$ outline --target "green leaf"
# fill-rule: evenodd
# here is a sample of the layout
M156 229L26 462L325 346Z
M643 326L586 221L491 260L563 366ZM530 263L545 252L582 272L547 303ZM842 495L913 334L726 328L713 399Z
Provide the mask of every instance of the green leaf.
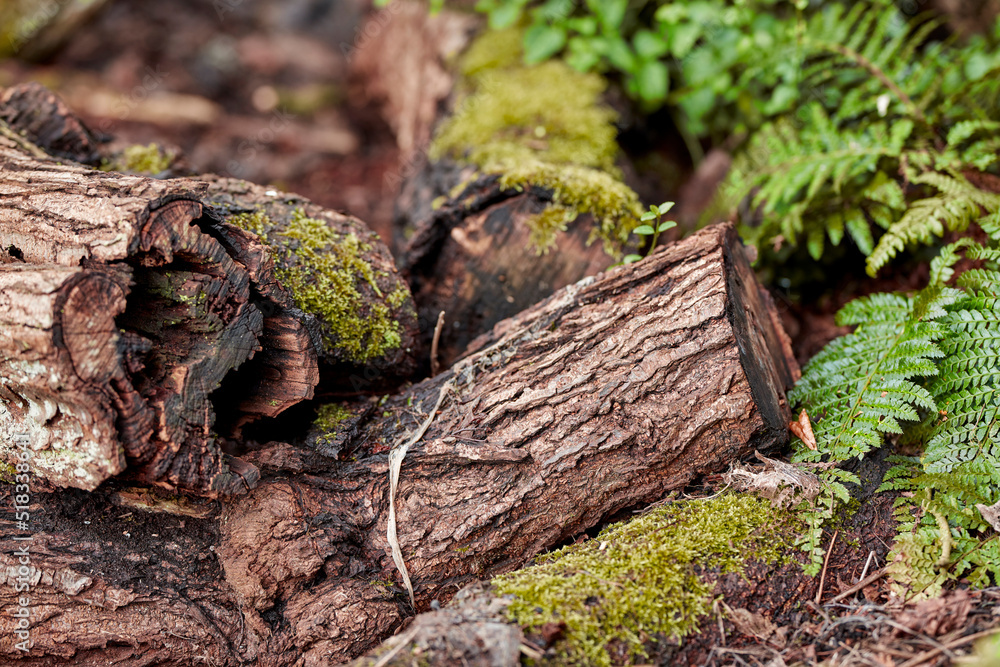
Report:
M637 254L630 254L625 256L622 263L625 264L630 264L638 261L642 259L642 256Z
M567 22L568 28L584 36L592 36L597 33L598 25L596 18L592 16L571 18Z
M649 30L639 30L633 38L633 46L635 51L640 58L652 60L657 59L664 55L668 51L668 47L664 39L659 35Z
M684 23L670 28L669 37L670 52L677 58L685 58L693 49L702 33L702 28L701 24L695 23Z
M524 35L524 59L527 64L536 64L551 57L563 48L566 42L566 34L564 28L548 25L536 24L527 29Z
M646 211L641 215L640 220L643 221L647 221L652 220L656 218L656 213L653 211Z
M669 77L668 70L665 64L659 61L652 60L643 62L635 76L639 94L641 99L647 102L661 102L666 98L669 84Z
M674 221L667 221L660 224L657 229L658 232L662 232L677 226L677 223Z
M655 233L654 229L649 225L641 225L633 230L633 233L640 235L651 235Z
M621 37L616 35L605 39L606 47L606 54L611 64L616 68L624 72L632 72L636 65L636 59L629 46Z
M522 4L506 2L498 6L489 13L489 27L493 30L499 30L510 27L517 21L521 14L522 10Z
M606 31L618 33L620 29L628 4L628 0L588 0L587 4L598 18Z
M675 204L674 202L663 202L657 207L658 211L661 215L665 214L671 210Z

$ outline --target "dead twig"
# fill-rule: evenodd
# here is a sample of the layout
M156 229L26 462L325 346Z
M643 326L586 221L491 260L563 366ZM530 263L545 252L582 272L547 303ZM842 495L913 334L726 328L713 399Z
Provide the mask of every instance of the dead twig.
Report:
M881 568L875 572L844 591L835 596L828 601L828 604L840 601L861 590L866 586L876 581L885 574L885 568Z
M828 565L833 546L839 533L838 529L833 535L826 554L821 574L821 577L818 590L815 599L815 603L819 606L823 594Z
M960 647L981 638L995 634L1000 633L1000 628L994 628L966 636L928 650L916 656L910 660L897 667L918 667L942 653L946 653L953 649Z
M431 377L436 376L440 370L440 365L438 355L439 343L445 320L445 311L440 311L435 327L433 335L430 357L431 371Z

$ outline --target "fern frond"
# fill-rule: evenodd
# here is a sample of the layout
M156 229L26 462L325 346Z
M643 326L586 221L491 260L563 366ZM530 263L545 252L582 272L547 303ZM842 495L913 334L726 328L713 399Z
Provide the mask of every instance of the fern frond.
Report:
M910 243L931 243L933 236L943 236L945 229L954 231L966 229L971 222L979 218L981 213L979 206L972 198L964 194L956 196L946 193L939 196L927 198L913 202L903 216L887 230L867 260L867 272L873 276Z
M789 398L793 404L806 408L812 418L818 447L815 452L799 452L801 459L816 459L826 455L839 461L863 454L881 445L885 433L902 433L901 421L919 420L918 408L931 410L936 407L930 392L913 381L917 378L931 376L937 373L934 359L943 355L936 343L945 332L934 320L944 312L940 304L954 299L954 293L938 293L933 302L938 308L923 305L921 317L915 313L916 300L899 295L879 294L853 301L838 313L838 323L859 325L855 331L832 342L811 360Z

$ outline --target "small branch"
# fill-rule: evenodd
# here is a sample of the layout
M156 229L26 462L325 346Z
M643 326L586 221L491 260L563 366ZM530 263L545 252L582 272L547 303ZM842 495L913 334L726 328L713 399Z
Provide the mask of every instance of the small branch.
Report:
M881 568L866 578L830 599L827 603L834 603L846 598L881 578L886 572L886 568Z
M1000 628L993 628L991 629L965 636L929 650L900 665L899 667L917 667L940 654L962 646L984 637L1000 633Z

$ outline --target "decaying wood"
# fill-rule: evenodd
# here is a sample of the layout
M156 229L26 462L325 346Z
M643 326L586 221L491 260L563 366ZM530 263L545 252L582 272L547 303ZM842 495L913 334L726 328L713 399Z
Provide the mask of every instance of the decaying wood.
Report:
M316 207L303 199L227 178L161 180L103 172L49 158L31 143L34 130L44 129L47 146L80 147L82 126L72 119L26 120L17 132L0 121L0 246L11 261L0 266L0 278L9 288L0 301L0 338L3 342L0 383L6 410L0 414L0 433L46 433L33 439L35 473L55 484L91 489L126 466L135 480L213 495L243 492L257 481L256 468L223 452L222 436L238 438L245 422L272 417L314 395L321 362L335 364L345 383L353 368L335 344L322 340L323 316L301 310L276 279L273 253L253 234L226 222L235 213L263 210L278 224L295 212L323 220L340 234L353 234L365 241L365 258L378 278L358 287L360 311L399 289L405 293L390 310L400 325L400 346L373 361L403 373L412 368L416 324L412 302L385 246L360 221ZM12 103L39 97L34 86L4 93ZM16 462L15 448L7 438L0 445L0 460ZM36 110L60 116L69 112L53 102ZM0 116L20 119L25 116L0 105Z
M451 93L454 78L447 62L466 46L472 29L478 22L474 16L445 10L430 16L418 3L393 3L372 15L359 30L353 44L340 46L349 60L359 96L376 107L395 134L403 165L415 164L418 156L428 145L442 105Z
M558 249L540 256L533 243L530 220L551 204L551 192L543 188L501 189L498 176L474 176L471 172L443 163L432 163L405 186L399 207L409 222L397 220L401 225L414 224L399 258L400 267L406 274L412 288L426 345L430 340L438 313L445 310L446 320L439 343L440 359L445 366L455 361L473 339L501 321L550 296L557 289L604 270L615 261L599 243L588 243L593 225L589 215L580 216L558 235ZM457 194L453 188L467 176L472 181ZM431 201L442 196L445 201L432 208ZM454 178L442 177L436 170L442 170Z
M198 658L217 665L326 665L351 658L374 647L412 613L387 541L389 451L431 417L426 433L412 445L403 461L396 505L399 545L415 589L417 610L426 610L434 599L445 601L464 585L521 566L539 552L580 533L623 509L648 503L706 473L786 442L790 414L783 396L797 369L731 227L715 226L660 251L644 261L571 285L514 319L499 323L468 357L440 375L416 385L375 407L348 406L353 415L340 424L339 452L274 441L246 456L263 474L261 482L240 499L221 499L217 514L205 519L138 512L133 493L127 512L107 509L116 498L113 486L89 495L70 491L34 496L31 574L36 615L31 630L36 646L27 658L11 647L13 616L0 614L0 654L21 664L89 664L112 657L118 665L187 664ZM11 581L16 578L14 527L0 525L0 553ZM9 585L0 589L0 604L11 609L17 597Z
M531 219L552 204L552 192L539 186L502 190L497 175L482 174L448 160L428 161L427 152L434 128L449 114L448 99L454 97L454 56L467 46L476 23L468 17L444 11L433 17L420 14L419 9L400 2L369 18L355 49L351 50L353 68L368 100L377 107L394 132L401 151L400 168L386 176L386 185L398 193L391 245L411 286L418 309L423 349L428 350L439 312L446 311L446 323L439 342L440 361L445 367L457 359L471 340L498 323L549 296L556 290L609 267L615 260L602 250L601 243L590 243L593 225L589 215L581 216L559 234L557 247L540 257L532 240Z

